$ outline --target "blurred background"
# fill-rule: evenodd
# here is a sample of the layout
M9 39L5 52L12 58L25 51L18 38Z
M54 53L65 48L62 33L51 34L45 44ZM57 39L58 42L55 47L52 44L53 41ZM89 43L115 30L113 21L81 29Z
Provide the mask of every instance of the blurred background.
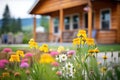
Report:
M0 43L5 44L17 44L26 43L30 40L29 39L33 37L33 30L32 32L33 26L33 15L30 15L29 13L30 9L32 9L38 0L0 0L1 5L0 6ZM36 23L37 27L36 30L37 32L41 32L48 31L48 17L44 17L44 16L37 15L36 18Z

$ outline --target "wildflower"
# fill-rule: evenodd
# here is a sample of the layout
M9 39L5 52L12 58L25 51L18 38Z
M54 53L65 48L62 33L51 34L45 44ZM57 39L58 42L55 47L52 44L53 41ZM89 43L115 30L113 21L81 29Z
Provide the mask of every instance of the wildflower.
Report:
M94 52L97 53L100 51L96 48L95 50L94 48Z
M108 58L105 54L102 58L105 60Z
M63 46L59 46L57 50L59 53L63 52L65 50Z
M47 52L49 51L48 46L47 44L43 44L39 49L40 51Z
M101 65L101 62L97 62L98 65Z
M49 53L52 55L50 56L55 56L59 54L57 51L53 51Z
M30 39L29 44L30 48L35 48L33 47L37 48L38 46L37 42L34 41L34 39Z
M21 73L20 75L20 72L15 72L14 75L16 77L20 77Z
M27 53L26 52L25 57L32 57L34 55L31 53Z
M21 62L23 63L24 62L28 62L28 59L26 58L24 59L22 59Z
M84 30L79 30L77 36L80 37L86 37L84 38L88 37L86 35L86 31Z
M70 63L66 63L65 67L68 69L73 69L73 64L69 62Z
M101 70L102 73L105 73L107 69L106 67L102 67Z
M9 72L3 72L2 75L4 77L9 77L10 76Z
M28 76L30 74L30 70L26 70L25 72Z
M13 51L12 50L11 48L4 48L3 51L4 52L8 53Z
M9 61L5 59L1 59L3 60L0 60L0 68L4 68L5 66L8 62Z
M59 64L58 62L52 62L52 65L56 67L60 65Z
M73 45L80 45L80 38L76 38L74 39L73 40Z
M0 64L1 63L7 64L8 62L9 61L5 59L1 59L3 60L0 60Z
M29 64L25 62L22 62L20 65L21 68L28 68L29 66Z
M65 54L61 54L60 57L61 61L63 61L63 62L67 60L67 55Z
M90 49L89 51L88 49L88 53L94 53L94 49Z
M18 55L24 57L24 52L20 50L17 50L16 53Z
M11 55L9 61L12 62L20 62L20 60L19 55Z
M67 52L67 55L72 55L76 53L75 50L71 50Z
M41 55L40 59L40 63L50 63L55 62L54 58L49 54L45 53Z
M61 71L57 71L56 73L59 77L60 75L61 77L62 73Z
M92 38L87 38L86 43L89 45L94 45L94 39Z

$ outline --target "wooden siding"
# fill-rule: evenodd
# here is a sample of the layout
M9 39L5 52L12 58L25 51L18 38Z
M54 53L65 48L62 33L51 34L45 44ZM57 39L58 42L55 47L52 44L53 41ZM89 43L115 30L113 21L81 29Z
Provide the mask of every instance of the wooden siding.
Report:
M117 39L117 34L116 30L108 30L110 31L103 30L105 31L101 30L103 31L97 31L97 42L103 44L109 44L116 43Z
M120 43L120 3L118 3L117 8L117 22L118 26L117 33L117 42Z
M45 0L47 1L40 0L36 6L35 6L31 12L32 15L33 13L36 14L43 14L50 13L56 11L60 9L64 9L69 8L76 6L82 5L87 3L87 0Z

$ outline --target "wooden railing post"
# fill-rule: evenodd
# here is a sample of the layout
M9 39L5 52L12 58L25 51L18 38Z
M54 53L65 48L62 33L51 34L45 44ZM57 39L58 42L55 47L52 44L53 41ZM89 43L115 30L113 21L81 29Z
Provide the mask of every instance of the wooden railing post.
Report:
M34 26L33 24L33 37L36 42L36 15L34 15L33 22Z

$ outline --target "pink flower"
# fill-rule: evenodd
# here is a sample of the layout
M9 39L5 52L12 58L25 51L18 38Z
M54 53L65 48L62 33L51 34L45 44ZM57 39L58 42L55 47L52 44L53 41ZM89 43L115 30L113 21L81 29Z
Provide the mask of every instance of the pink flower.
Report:
M20 64L20 67L23 68L28 68L29 66L29 64L25 62L24 62Z
M4 63L0 63L0 68L4 68L5 66L5 64Z
M53 62L52 65L53 66L57 67L58 65L59 67L59 63L57 62Z
M61 71L57 71L56 74L60 76L61 74L62 76L62 72Z
M76 53L75 50L71 50L67 52L67 55L72 55Z
M26 52L25 57L32 57L34 55L31 53L27 53Z
M0 60L0 68L4 68L5 66L8 62L9 61L5 59L1 59L3 60Z
M49 54L51 54L51 56L55 56L59 54L57 51L53 51Z
M13 51L12 50L11 48L4 48L3 51L4 52L8 53Z
M28 62L28 59L26 58L24 59L23 60L22 58L21 63L26 62Z

